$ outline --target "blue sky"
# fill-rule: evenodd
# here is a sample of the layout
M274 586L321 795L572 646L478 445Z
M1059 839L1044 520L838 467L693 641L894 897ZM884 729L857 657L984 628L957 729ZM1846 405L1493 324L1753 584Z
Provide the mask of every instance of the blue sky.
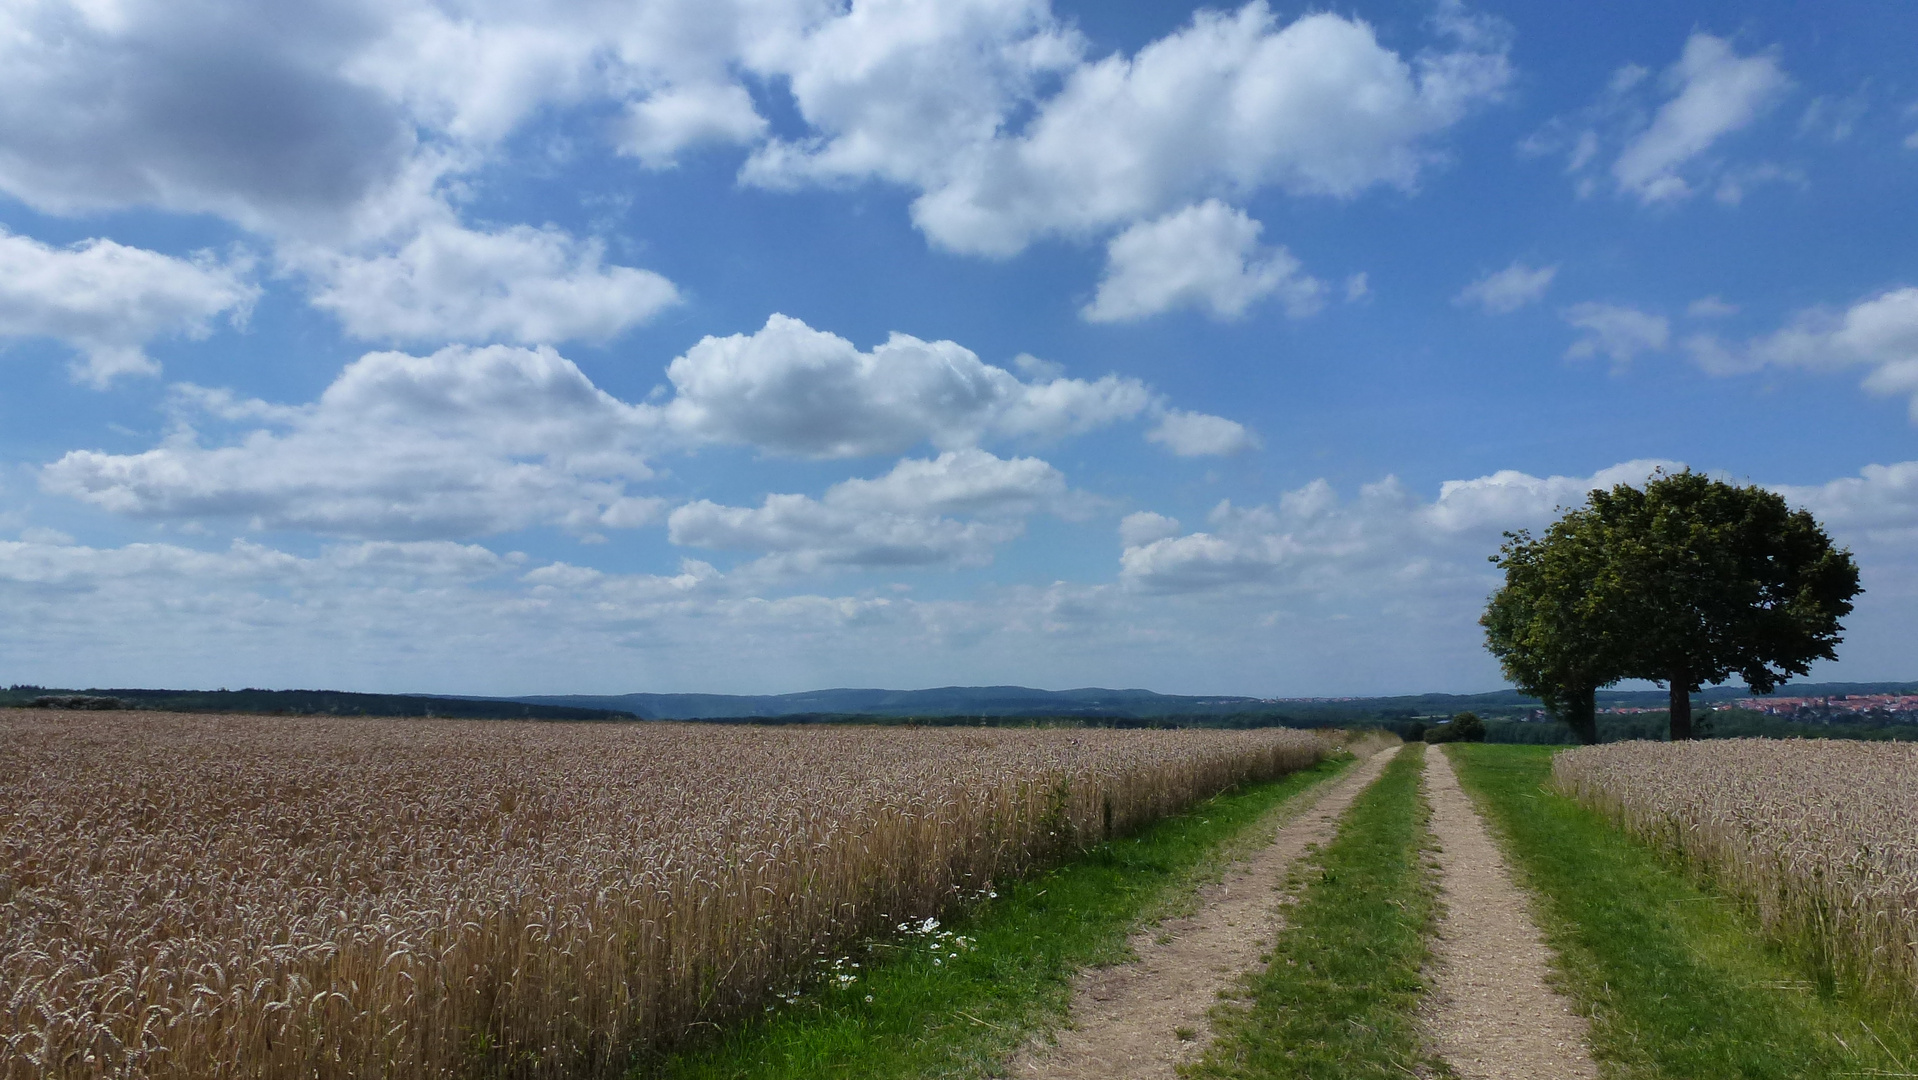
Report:
M1908 60L1918 16L1894 5L1358 3L1326 8L979 0L656 0L625 4L315 3L27 2L0 14L0 681L67 685L293 686L473 693L795 690L832 685L1107 685L1285 696L1489 689L1501 681L1476 629L1501 531L1542 525L1590 488L1684 465L1781 490L1855 552L1868 586L1829 679L1913 678L1918 668L1918 87Z

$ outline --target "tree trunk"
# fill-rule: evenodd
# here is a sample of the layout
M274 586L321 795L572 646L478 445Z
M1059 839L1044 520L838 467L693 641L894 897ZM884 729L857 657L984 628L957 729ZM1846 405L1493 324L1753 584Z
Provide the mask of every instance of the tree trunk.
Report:
M1594 746L1598 741L1595 714L1595 688L1582 687L1573 690L1566 695L1565 703L1559 714L1562 721L1570 728L1581 744Z
M1690 681L1682 675L1675 675L1669 683L1670 739L1674 742L1689 740L1693 737Z

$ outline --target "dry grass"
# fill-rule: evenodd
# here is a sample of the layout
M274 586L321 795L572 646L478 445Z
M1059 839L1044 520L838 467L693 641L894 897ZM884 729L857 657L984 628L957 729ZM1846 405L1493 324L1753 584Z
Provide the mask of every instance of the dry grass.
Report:
M1752 904L1765 928L1784 941L1808 945L1820 967L1907 1003L1918 999L1918 746L1875 742L1751 740L1668 743L1636 742L1578 749L1556 756L1553 773L1562 789L1617 821L1631 833L1701 864L1720 882Z
M668 1041L758 1007L847 940L944 910L969 891L1060 857L1077 844L1129 829L1237 783L1284 774L1318 760L1327 744L1303 732L787 728L310 719L1 711L0 725L0 1077L375 1077L616 1075L634 1047Z

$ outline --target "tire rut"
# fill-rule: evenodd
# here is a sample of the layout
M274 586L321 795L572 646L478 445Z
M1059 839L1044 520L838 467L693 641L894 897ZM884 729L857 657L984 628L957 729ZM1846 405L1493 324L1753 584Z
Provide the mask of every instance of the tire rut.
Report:
M1531 916L1530 897L1515 882L1475 806L1458 783L1448 757L1436 749L1426 756L1425 782L1432 809L1431 827L1439 846L1440 898L1444 907L1433 944L1432 987L1424 1015L1433 1047L1462 1080L1596 1080L1599 1074L1590 1056L1587 1038L1589 1023L1548 981L1553 957Z
M1028 1046L1009 1063L1008 1076L1071 1080L1171 1080L1178 1065L1198 1057L1212 1036L1208 1015L1220 992L1260 962L1283 922L1282 890L1289 868L1313 845L1325 845L1334 836L1339 818L1398 750L1393 748L1372 756L1329 784L1279 828L1271 843L1229 868L1220 882L1202 888L1194 914L1140 931L1129 941L1137 961L1083 972L1076 980L1068 1027L1057 1032L1054 1044Z

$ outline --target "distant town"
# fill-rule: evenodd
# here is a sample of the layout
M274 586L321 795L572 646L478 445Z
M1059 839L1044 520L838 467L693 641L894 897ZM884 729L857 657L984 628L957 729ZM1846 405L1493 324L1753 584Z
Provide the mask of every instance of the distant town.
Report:
M1826 696L1800 697L1746 697L1709 705L1711 711L1745 710L1804 723L1829 723L1843 721L1873 720L1918 723L1918 694L1842 694ZM1598 710L1603 714L1622 715L1662 712L1663 708L1640 706L1615 706Z

